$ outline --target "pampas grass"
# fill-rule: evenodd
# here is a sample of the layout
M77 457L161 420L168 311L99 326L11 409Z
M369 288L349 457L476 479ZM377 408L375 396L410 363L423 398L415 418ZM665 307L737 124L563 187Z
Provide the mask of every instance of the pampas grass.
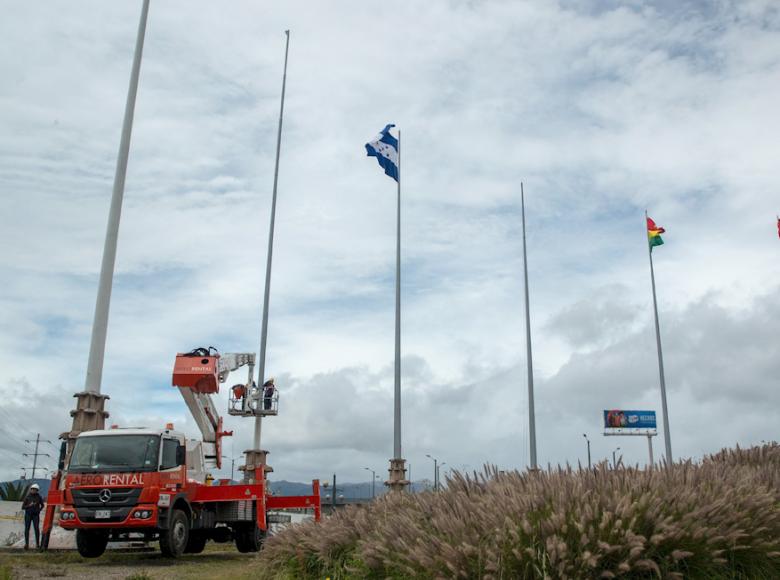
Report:
M772 444L745 450L724 450L697 463L689 461L650 470L629 467L611 471L605 462L588 471L562 467L534 473L502 472L488 465L482 473L452 474L444 491L415 494L386 494L368 506L350 507L320 522L294 526L269 539L261 557L264 578L482 578L486 579L517 578L703 578L780 579L780 445Z

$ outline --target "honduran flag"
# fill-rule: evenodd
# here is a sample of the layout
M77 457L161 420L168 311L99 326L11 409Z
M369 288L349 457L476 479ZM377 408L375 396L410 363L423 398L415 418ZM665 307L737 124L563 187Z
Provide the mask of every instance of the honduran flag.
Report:
M398 140L388 131L396 125L388 124L380 133L375 140L366 144L367 155L376 157L379 164L384 170L386 175L390 176L397 181L399 180L398 155Z
M647 217L648 242L650 246L651 252L653 247L662 245L664 242L660 234L665 233L665 229L657 226L651 218Z

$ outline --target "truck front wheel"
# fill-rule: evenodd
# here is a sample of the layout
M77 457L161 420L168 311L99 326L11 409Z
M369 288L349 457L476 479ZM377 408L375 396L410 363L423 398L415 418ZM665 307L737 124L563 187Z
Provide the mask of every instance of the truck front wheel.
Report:
M78 529L76 535L76 542L78 551L81 556L85 558L95 558L101 556L104 552L108 543L109 535L107 532L100 530Z
M175 508L171 514L168 528L160 531L160 548L163 555L175 558L181 555L185 550L188 544L190 531L189 520L186 514L181 510Z

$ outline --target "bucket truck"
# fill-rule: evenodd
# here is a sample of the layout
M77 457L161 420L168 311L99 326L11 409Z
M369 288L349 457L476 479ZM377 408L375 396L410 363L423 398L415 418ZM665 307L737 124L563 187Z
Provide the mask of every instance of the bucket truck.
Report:
M248 381L230 389L228 408L230 414L247 417L278 414L278 391L265 392L253 382L254 353L220 354L210 347L177 354L171 383L180 392L201 433L201 439L189 439L170 423L163 429L113 427L109 429L84 432L77 437L67 466L61 454L61 466L50 487L44 523L44 546L54 524L76 532L77 549L83 557L99 557L110 542L134 539L158 540L162 553L171 557L203 551L207 541L226 542L233 540L239 552L256 552L268 531L269 510L300 508L313 510L315 520L321 519L319 481L312 481L312 494L305 496L273 496L267 489L265 475L268 468L262 464L245 466L244 482L236 483L226 479L213 482L210 472L221 467L222 438L233 434L223 430L222 419L212 397L233 370L248 366Z

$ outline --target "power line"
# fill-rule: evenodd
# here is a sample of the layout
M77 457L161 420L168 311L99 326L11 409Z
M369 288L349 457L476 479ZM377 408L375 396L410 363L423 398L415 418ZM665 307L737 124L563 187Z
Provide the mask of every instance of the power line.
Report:
M26 434L31 436L35 433L28 427L23 426L19 421L17 417L8 411L8 409L2 408L0 406L0 411L4 416L7 424L9 424L22 434ZM5 428L4 431L8 432L8 428Z
M26 457L32 456L33 458L32 475L31 479L35 479L35 473L37 466L39 456L45 456L51 458L51 455L47 453L39 453L39 445L41 441L40 437L40 433L37 432L35 442L35 451L32 453L23 453L22 455ZM34 441L30 440L25 440L26 443L30 444ZM47 440L42 441L51 443L51 441ZM46 468L40 468L42 469L49 470Z

